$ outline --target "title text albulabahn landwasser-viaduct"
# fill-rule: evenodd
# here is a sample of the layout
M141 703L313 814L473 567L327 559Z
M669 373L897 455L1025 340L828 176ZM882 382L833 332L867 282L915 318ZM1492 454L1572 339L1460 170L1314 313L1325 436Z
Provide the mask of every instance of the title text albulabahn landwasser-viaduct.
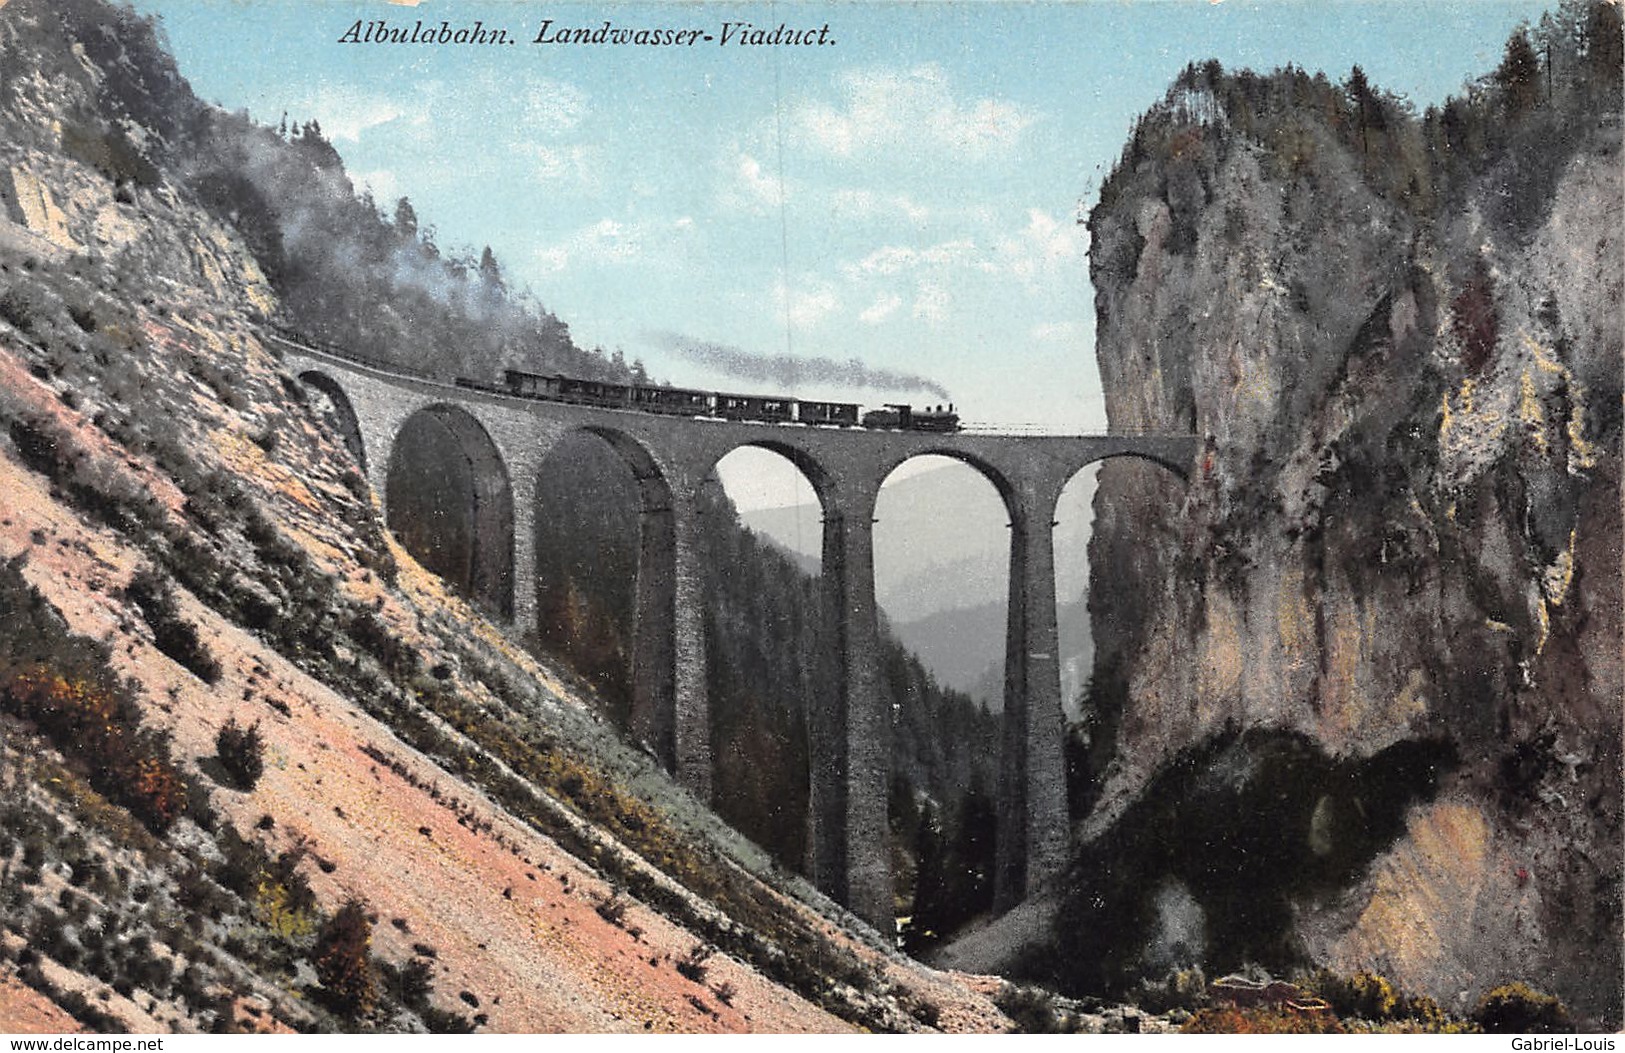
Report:
M807 26L792 26L786 22L764 27L748 21L725 21L711 26L657 27L618 24L608 19L584 25L566 26L545 18L530 43L534 45L693 47L700 44L720 46L765 47L832 46L835 42L828 22ZM417 20L409 25L384 19L356 20L338 37L337 43L368 45L512 45L523 39L505 26L488 26L482 21L456 26L446 19L436 23Z

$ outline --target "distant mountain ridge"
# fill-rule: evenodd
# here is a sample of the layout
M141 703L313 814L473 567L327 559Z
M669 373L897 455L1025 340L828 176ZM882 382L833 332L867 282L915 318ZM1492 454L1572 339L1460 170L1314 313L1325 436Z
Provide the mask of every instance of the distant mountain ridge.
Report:
M878 603L903 642L918 655L941 684L966 691L993 709L1002 707L1002 687L988 695L988 668L1003 663L1009 562L1007 514L989 485L967 475L972 470L954 464L925 470L885 486L877 503L875 534L876 595ZM1061 609L1063 669L1087 668L1090 652L1082 599L1088 582L1087 552L1092 478L1070 485L1056 514L1057 595ZM741 522L813 571L821 549L820 513L814 505L793 505L741 511ZM1070 704L1079 686L1078 676L1063 674L1064 696Z
M1002 674L1007 614L1006 604L997 602L938 611L915 621L892 625L899 640L920 659L942 685L962 692L994 712L1002 710L1004 686ZM1058 608L1063 703L1072 713L1092 664L1085 598L1079 598Z

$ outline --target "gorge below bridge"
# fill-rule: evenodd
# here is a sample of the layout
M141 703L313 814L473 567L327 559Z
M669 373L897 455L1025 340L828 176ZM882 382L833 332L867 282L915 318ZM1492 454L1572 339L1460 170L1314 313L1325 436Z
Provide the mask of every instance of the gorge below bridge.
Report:
M537 634L536 521L539 482L549 450L577 431L603 438L629 468L642 502L632 660L632 730L694 795L709 801L712 775L698 497L720 459L742 446L770 450L793 462L812 486L823 510L822 609L838 673L825 702L808 714L811 878L818 887L887 934L893 927L887 808L890 719L880 690L882 649L874 583L873 514L881 483L904 462L923 455L943 455L969 465L993 483L1009 515L1011 535L1003 726L997 812L996 902L1010 907L1065 867L1069 836L1053 549L1054 513L1063 488L1085 466L1110 457L1141 457L1186 478L1200 445L1192 436L1054 436L942 433L739 422L538 400L395 372L272 335L288 370L332 401L341 432L388 516L390 477L420 477L426 466L395 462L415 456L401 438L413 429L454 445L473 479L467 579L472 597L527 641Z

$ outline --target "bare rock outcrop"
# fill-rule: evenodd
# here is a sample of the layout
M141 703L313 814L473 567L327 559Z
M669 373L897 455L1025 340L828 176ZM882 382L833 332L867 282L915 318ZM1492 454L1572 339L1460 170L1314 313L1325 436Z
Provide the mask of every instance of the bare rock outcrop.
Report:
M1083 829L1085 864L1191 749L1248 731L1301 736L1331 758L1367 761L1406 744L1437 743L1426 785L1393 804L1396 833L1338 886L1288 892L1294 919L1281 946L1344 971L1373 967L1451 1007L1466 1008L1493 984L1521 977L1616 1025L1620 1014L1621 623L1620 619L1621 171L1617 89L1579 79L1519 112L1508 80L1487 77L1482 95L1417 118L1396 101L1290 71L1265 78L1192 68L1166 103L1145 117L1090 221L1102 376L1113 429L1196 432L1207 447L1188 484L1140 466L1102 468L1090 564L1114 569L1093 583L1097 725L1116 729L1115 753L1098 771ZM1320 775L1291 785L1296 801L1282 806L1282 888L1352 829L1369 833L1372 789L1319 789ZM1211 931L1225 905L1196 896Z

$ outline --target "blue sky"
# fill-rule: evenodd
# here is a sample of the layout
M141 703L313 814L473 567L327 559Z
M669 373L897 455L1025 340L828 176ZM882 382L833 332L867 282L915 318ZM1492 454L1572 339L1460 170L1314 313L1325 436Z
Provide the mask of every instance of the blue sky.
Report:
M1104 423L1092 354L1093 324L1086 235L1075 221L1118 154L1134 116L1156 101L1186 62L1209 59L1265 71L1289 62L1341 79L1358 62L1376 84L1427 105L1495 66L1511 28L1545 9L1533 2L1293 2L1289 0L1105 0L1065 3L479 3L426 0L416 6L339 0L135 0L137 9L161 15L182 69L203 97L265 120L318 118L354 175L387 205L406 194L446 248L493 246L509 275L570 324L579 341L642 358L655 376L689 386L740 387L678 350L702 341L760 354L818 356L933 377L950 391L967 420L1038 424L1055 431L1101 430ZM831 27L832 47L627 48L531 45L544 17L561 26L692 27L715 34L724 21ZM505 26L519 43L491 48L339 44L356 19ZM805 384L795 394L866 402L930 398L918 390L880 391Z

